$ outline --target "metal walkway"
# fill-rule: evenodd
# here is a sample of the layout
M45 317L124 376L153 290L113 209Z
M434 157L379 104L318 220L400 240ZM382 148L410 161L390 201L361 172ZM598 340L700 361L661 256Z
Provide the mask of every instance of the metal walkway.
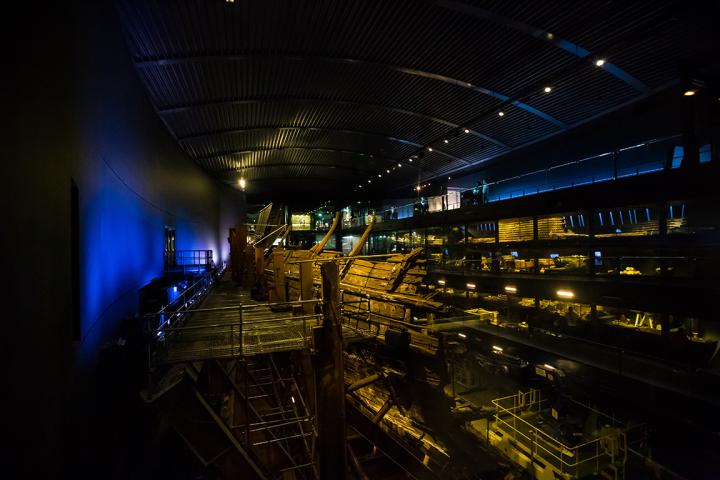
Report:
M154 333L154 344L150 354L150 365L154 366L192 361L232 358L308 348L311 341L313 327L321 323L322 314L292 314L301 309L303 303L317 303L321 300L311 300L272 305L254 300L250 296L249 292L240 290L230 278L229 271L225 273L198 302L190 302L194 308L186 308L163 317ZM374 334L343 325L343 338L346 343L374 337ZM283 307L285 311L277 311L277 307Z

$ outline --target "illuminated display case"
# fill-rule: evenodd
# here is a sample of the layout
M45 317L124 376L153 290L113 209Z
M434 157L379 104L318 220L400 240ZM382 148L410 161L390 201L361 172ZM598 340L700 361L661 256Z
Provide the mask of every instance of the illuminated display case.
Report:
M708 202L692 201L675 201L668 204L666 213L668 234L678 234L701 235L716 233L720 232L720 216L716 205Z
M537 223L538 225L538 240L558 240L576 238L588 238L588 230L587 219L585 215L581 213L564 213L538 217Z
M447 240L446 229L442 227L433 227L426 230L426 251L429 265L440 267L444 267L447 259L447 253L446 242Z
M395 244L396 248L395 251L406 253L416 248L425 246L425 238L424 231L418 230L414 230L410 231L405 231L397 232Z
M595 238L641 236L657 235L659 233L658 212L657 207L652 205L645 205L641 206L636 206L619 208L605 209L598 210L594 216Z
M524 217L518 218L502 219L498 221L498 236L501 243L511 242L532 241L534 237L533 217Z
M499 265L499 271L505 273L531 273L535 272L535 260L533 254L529 250L507 249L503 249L498 259Z
M311 230L311 214L291 214L291 227L293 231L307 231Z
M473 245L495 243L496 239L496 223L492 220L487 222L480 222L467 225L466 232L466 243L469 245Z
M538 265L538 272L545 275L552 274L588 274L590 271L590 263L587 255L576 250L570 249L546 249L539 252L537 257Z
M395 232L384 232L380 233L371 234L368 240L368 252L371 254L382 254L392 252L395 244Z

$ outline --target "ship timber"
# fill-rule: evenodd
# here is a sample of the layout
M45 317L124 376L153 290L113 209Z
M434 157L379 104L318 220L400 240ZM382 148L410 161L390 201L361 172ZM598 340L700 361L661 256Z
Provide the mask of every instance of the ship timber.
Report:
M316 296L321 282L319 265L328 261L339 262L342 315L344 320L353 324L358 328L375 331L379 340L388 341L386 334L389 330L394 337L408 342L412 348L434 356L438 348L438 339L428 334L428 327L432 327L437 315L447 311L447 305L432 299L434 295L423 287L426 274L424 249L418 248L406 254L391 254L379 261L375 256L362 257L358 255L367 240L374 225L374 219L369 224L358 242L347 257L336 251L325 251L324 247L337 226L341 214L337 212L331 228L320 242L308 250L293 250L277 248L272 253L271 267L265 270L266 287L271 299L276 301L309 299L308 295ZM303 279L304 272L306 277L311 274L311 280Z

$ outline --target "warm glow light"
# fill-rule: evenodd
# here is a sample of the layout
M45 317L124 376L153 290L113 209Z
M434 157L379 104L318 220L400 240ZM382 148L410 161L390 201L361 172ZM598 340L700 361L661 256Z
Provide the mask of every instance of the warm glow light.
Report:
M462 333L458 333L458 336L462 338L466 338L467 337L466 335Z
M503 111L499 111L501 112L498 112L498 114L501 118L502 117L505 115Z
M505 286L504 289L507 293L517 293L517 288L514 286Z
M551 370L555 370L555 366L554 368L553 366L548 364L544 364L543 366L548 369Z
M603 59L598 59L597 61L596 59L595 65L599 67L603 66L605 64L605 60Z
M238 182L240 187L240 188L244 190L246 186L246 182L245 178L241 177Z
M418 191L422 190L421 189L421 186L419 185L418 185L414 188Z
M691 96L695 95L696 91L692 90L686 90L683 95L686 96Z
M492 349L493 349L494 352L501 353L503 352L503 348L499 347L500 346L493 345Z
M471 131L470 130L466 128L462 131L465 131L463 132L467 134Z
M555 293L561 298L574 298L574 292L567 290L559 290Z
M446 283L446 281L441 279L442 280L438 280L437 282L439 285L443 285L443 287Z
M467 283L466 286L468 289L475 289L476 287L477 286L473 283Z
M544 92L546 93L550 93L552 90L553 89L549 86L547 86L544 88Z

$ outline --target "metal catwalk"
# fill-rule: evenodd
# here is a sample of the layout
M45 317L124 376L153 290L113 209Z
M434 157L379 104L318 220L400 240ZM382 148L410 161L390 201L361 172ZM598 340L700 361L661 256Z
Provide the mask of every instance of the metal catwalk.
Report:
M253 300L248 292L236 287L227 271L200 301L192 308L173 314L173 320L162 322L167 326L156 331L155 347L151 355L151 365L160 365L202 360L233 358L285 351L298 350L309 347L313 327L318 325L322 316L318 313L308 313L295 314L304 303L316 301L292 302L283 305L273 304L285 308L281 311L271 309L270 304ZM347 342L368 338L374 335L343 324L343 339Z

